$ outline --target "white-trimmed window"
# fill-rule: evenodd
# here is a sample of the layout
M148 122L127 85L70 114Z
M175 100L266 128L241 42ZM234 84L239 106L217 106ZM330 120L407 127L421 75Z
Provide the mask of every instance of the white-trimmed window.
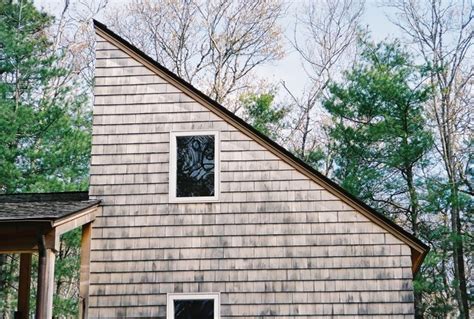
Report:
M219 193L219 135L217 131L197 131L193 132L170 132L170 179L169 188L170 202L200 202L217 201Z
M191 318L202 319L220 319L220 297L219 293L193 293L189 294L177 293L179 294L172 293L167 294L167 319L187 319Z

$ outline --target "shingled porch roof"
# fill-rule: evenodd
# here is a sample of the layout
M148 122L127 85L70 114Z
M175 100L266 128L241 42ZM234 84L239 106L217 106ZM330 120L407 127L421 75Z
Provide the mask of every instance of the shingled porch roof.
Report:
M46 221L53 222L89 208L98 205L100 201L89 199L87 192L62 192L58 193L36 193L8 194L0 195L0 223L5 222L32 221Z
M64 192L60 193L38 193L8 194L0 195L0 253L20 253L20 270L18 296L18 310L14 318L28 318L29 312L29 302L32 253L39 252L39 258L36 318L52 318L52 300L54 288L54 275L55 253L59 250L60 236L66 232L82 226L80 284L81 310L85 308L88 298L88 285L90 253L90 243L92 223L100 210L100 200L89 199L87 192Z

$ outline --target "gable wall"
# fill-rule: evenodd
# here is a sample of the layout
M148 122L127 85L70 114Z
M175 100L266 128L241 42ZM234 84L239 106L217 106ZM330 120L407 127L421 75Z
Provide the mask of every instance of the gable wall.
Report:
M166 292L221 292L221 318L247 318L280 317L316 318L330 315L402 318L413 314L412 274L409 247L350 207L229 124L109 43L99 37L97 45L96 79L90 195L103 200L103 213L94 224L91 258L90 318L137 317L165 318L166 314ZM168 204L169 131L219 130L221 142L221 192L219 202L196 204Z

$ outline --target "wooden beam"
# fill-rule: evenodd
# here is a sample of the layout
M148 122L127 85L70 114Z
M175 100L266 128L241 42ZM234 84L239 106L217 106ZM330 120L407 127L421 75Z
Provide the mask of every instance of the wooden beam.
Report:
M51 238L56 238L53 236L41 235L38 243L39 251L39 261L37 294L37 298L36 319L52 319L53 302L54 280L55 254L55 250L51 246L56 246L50 242Z
M41 222L33 221L31 222L10 222L0 223L0 253L11 253L36 252L38 248L38 234L48 233L51 229L51 222Z
M15 318L24 319L29 319L29 301L30 293L31 275L32 253L21 253L20 256L20 270L19 277L18 300L18 311Z
M100 213L100 207L94 206L88 208L85 210L78 212L71 216L58 220L53 223L53 226L56 230L57 237L71 230L84 225L91 222L95 219L97 213Z
M81 248L80 269L80 288L79 295L80 301L79 318L84 319L88 319L89 295L89 288L90 266L90 253L91 243L92 223L89 223L82 226Z
M12 245L8 245L10 246L5 245L1 245L0 252L0 254L10 254L29 253L35 253L39 250L38 249L37 245L31 246L33 245L23 244L16 244Z

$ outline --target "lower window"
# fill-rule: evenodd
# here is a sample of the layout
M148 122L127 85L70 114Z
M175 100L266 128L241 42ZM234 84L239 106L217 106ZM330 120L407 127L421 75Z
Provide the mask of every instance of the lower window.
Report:
M167 303L167 319L219 319L219 293L205 294L179 294L168 294Z

